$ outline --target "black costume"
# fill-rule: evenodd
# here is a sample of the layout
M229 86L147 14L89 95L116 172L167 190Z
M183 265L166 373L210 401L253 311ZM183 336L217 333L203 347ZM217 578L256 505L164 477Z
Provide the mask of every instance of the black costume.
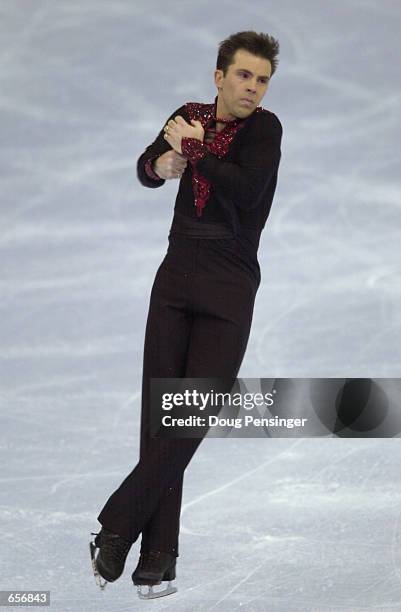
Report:
M202 439L180 438L151 438L149 434L149 379L168 377L206 378L211 377L237 378L249 337L255 297L260 281L260 271L257 257L260 235L269 214L277 182L282 128L276 115L259 107L248 117L230 122L209 143L216 120L217 97L214 104L188 103L174 112L169 119L181 115L189 124L191 119L199 119L205 129L204 144L189 138L182 139L182 151L189 161L181 180L176 200L167 253L157 272L152 289L145 338L143 369L140 460L135 468L111 496L97 518L105 528L134 543L142 531L141 551L160 550L178 556L179 522L184 471ZM170 149L162 130L156 139L139 158L137 165L138 179L147 187L159 187L166 182L152 173L151 161Z

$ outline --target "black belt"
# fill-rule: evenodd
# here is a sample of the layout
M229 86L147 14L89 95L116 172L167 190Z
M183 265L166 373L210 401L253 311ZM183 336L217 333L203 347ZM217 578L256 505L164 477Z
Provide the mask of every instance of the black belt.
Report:
M229 225L224 223L214 223L206 222L187 216L175 211L172 223L170 230L170 234L176 234L194 238L212 238L216 239L221 238L234 238L234 234L233 231Z

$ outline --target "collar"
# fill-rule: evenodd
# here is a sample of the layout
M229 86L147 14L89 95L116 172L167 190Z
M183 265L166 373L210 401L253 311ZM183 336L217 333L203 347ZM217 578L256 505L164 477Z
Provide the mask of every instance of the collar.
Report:
M226 125L235 125L245 119L237 118L236 118L232 120L217 118L217 106L218 96L216 96L214 101L213 110L213 120L217 122L222 123Z

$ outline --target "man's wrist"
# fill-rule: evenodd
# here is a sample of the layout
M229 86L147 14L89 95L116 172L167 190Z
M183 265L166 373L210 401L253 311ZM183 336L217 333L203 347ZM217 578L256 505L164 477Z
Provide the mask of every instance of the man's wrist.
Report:
M194 164L201 159L203 159L209 151L208 147L204 142L194 138L183 137L181 141L181 147L183 156L187 158L190 162Z
M163 180L157 173L155 169L155 164L158 158L159 157L153 157L155 158L151 158L145 162L145 171L149 178L150 178L157 181L161 181Z

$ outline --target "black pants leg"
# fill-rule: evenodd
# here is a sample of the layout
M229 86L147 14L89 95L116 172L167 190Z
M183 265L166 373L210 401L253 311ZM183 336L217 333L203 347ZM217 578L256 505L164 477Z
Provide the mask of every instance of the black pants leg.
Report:
M177 438L151 438L149 434L150 420L150 406L149 397L151 377L183 377L198 378L215 377L236 378L245 352L250 330L254 303L258 282L235 262L236 244L234 239L196 239L171 235L168 252L157 272L151 294L145 338L143 369L140 461L109 499L98 517L101 524L133 542L142 534L141 550L158 549L178 555L179 522L184 470L203 439Z

